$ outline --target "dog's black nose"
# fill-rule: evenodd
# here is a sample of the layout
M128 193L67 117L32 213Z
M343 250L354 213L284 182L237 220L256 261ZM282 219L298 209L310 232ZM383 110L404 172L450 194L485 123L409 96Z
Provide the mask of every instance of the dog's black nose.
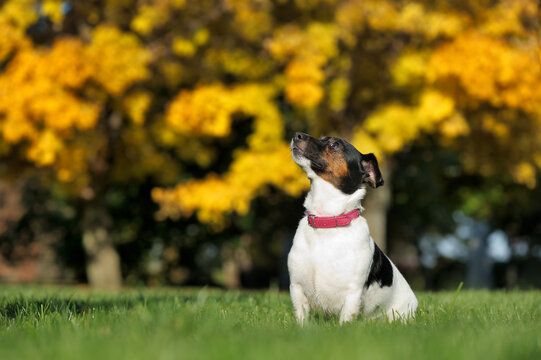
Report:
M294 136L294 140L306 140L309 136L307 134L300 132L296 132Z

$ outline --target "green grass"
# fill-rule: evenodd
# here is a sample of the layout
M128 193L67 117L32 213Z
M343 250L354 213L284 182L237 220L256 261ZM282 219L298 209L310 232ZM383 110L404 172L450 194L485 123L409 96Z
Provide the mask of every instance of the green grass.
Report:
M0 359L179 359L359 359L459 359L541 359L541 292L499 292L467 291L447 293L419 293L420 309L415 320L406 325L378 320L369 321L361 319L341 327L336 318L313 317L303 329L295 324L287 292L240 292L199 289L129 291L118 294L94 293L73 288L4 287L0 289Z

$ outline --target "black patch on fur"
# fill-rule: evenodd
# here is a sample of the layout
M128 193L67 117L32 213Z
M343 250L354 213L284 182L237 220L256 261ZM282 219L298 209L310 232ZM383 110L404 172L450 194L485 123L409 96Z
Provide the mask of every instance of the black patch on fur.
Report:
M351 194L358 190L362 182L363 175L363 171L360 166L361 155L353 146L339 138L333 139L341 144L341 150L348 167L348 175L340 178L337 187L341 191L346 194ZM314 172L319 175L327 171L327 167L324 161L322 161L318 156L321 151L328 145L331 138L326 137L319 140L314 139L311 145L313 154L310 158L311 162L311 167Z
M375 156L372 154L363 155L352 145L340 138L330 137L324 136L319 139L314 138L307 134L301 133L296 133L293 140L305 143L303 154L306 158L310 160L310 167L319 176L329 172L328 165L321 156L324 150L334 143L339 143L339 148L331 151L340 151L343 156L347 166L347 176L337 177L333 178L332 184L345 194L351 194L358 190L370 175L368 171L363 167L363 160L366 164L373 165L376 172L376 183L373 187L383 185L383 180L381 177Z
M356 150L353 146L346 142L340 139L343 145L343 154L347 164L348 168L348 176L342 178L340 182L339 190L346 194L351 194L359 189L362 181L363 174L362 170L360 166L360 160L361 156L360 152Z
M393 271L392 266L390 260L386 256L379 248L375 243L375 247L373 257L373 261L371 265L370 272L367 280L364 286L365 288L369 288L376 281L381 287L386 286L391 286L393 282Z

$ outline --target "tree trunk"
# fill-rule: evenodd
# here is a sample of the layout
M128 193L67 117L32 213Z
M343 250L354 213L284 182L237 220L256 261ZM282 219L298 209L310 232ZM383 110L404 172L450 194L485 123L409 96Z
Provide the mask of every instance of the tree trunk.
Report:
M385 252L387 248L386 228L387 224L387 212L391 202L391 180L390 171L385 171L388 169L380 168L385 182L384 185L375 189L368 188L366 199L363 203L365 210L362 215L367 220L371 236L381 250Z
M82 227L83 233L83 246L87 256L86 272L89 285L94 288L110 290L117 290L121 288L122 284L122 279L120 263L120 259L110 236L110 231L111 219L104 204L97 204L87 203L84 210Z
M230 243L228 244L224 244L222 248L222 262L223 282L226 288L240 288L242 285L241 277L242 273L251 270L253 266L252 260L247 250L249 247L252 239L251 236L247 234L240 237L241 246L237 247Z

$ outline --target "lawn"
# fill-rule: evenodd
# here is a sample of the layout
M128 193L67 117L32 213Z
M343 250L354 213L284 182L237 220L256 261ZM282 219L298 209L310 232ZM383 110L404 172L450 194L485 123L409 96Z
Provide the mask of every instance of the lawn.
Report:
M75 288L0 286L0 359L177 359L366 359L541 359L541 291L499 292L469 291L438 293L419 293L420 307L415 320L406 325L379 320L369 321L361 319L341 327L336 318L327 319L317 315L303 328L296 325L287 293L273 291L267 292L225 291L205 289L191 289L131 290L116 294L97 293Z

